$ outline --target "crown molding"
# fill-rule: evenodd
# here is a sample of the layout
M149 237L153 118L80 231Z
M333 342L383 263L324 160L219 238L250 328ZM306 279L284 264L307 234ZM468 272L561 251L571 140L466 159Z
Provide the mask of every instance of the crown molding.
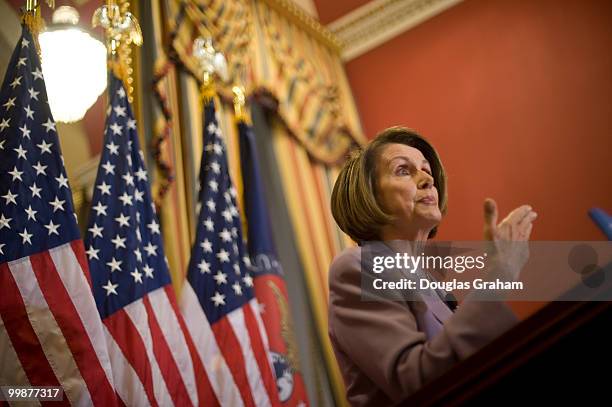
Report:
M315 18L297 4L290 0L261 0L267 5L309 33L320 42L327 46L335 52L340 53L341 47L339 41L331 31L319 23L318 19Z
M363 54L415 26L461 2L463 0L374 0L352 11L327 25L327 27L341 43L342 49L342 60L347 61Z

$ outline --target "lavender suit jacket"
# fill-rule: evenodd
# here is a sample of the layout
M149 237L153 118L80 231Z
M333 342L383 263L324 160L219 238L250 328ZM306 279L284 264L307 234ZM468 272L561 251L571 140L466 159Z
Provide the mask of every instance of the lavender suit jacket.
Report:
M346 387L348 400L352 406L388 406L400 401L416 391L425 383L440 375L454 364L468 356L515 324L518 320L505 303L465 301L453 313L438 296L414 302L388 300L372 302L361 300L360 246L344 250L332 263L329 275L330 292L329 311L329 335Z

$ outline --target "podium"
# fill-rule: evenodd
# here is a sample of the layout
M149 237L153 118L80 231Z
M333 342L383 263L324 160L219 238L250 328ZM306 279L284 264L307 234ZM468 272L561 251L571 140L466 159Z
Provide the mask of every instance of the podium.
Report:
M612 263L604 268L606 281L591 297L592 301L577 302L561 301L552 302L493 341L470 357L460 362L441 376L424 385L420 390L399 404L403 406L439 406L478 405L488 406L509 405L518 406L539 403L546 406L556 402L560 405L612 405L612 302L600 300L606 298L612 298Z

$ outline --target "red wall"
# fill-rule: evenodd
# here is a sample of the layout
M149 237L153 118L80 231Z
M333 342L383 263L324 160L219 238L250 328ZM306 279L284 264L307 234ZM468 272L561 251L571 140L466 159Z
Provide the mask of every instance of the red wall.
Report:
M323 24L327 24L364 5L370 2L370 0L313 0L314 3L317 10L319 21Z
M346 68L366 133L371 136L388 126L401 124L416 129L432 141L439 150L449 175L449 210L438 235L440 240L460 240L479 239L482 234L482 202L487 195L496 199L503 215L520 204L529 203L539 212L533 235L535 240L601 240L605 238L586 215L590 207L599 206L612 213L612 1L520 1L468 0L348 63Z

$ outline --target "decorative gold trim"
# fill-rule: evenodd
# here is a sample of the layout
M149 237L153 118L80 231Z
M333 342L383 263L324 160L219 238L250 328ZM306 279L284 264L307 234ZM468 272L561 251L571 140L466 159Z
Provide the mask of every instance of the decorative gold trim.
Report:
M436 15L457 4L463 0L374 0L354 10L338 19L327 26L336 36L340 40L342 47L342 57L344 61L350 60L374 48Z
M321 42L340 55L341 49L341 43L334 34L318 22L318 21L296 4L289 0L261 0L267 5L287 18L312 35Z
M84 203L85 199L85 191L82 189L72 189L72 195L75 212L78 212L77 209L81 208Z

